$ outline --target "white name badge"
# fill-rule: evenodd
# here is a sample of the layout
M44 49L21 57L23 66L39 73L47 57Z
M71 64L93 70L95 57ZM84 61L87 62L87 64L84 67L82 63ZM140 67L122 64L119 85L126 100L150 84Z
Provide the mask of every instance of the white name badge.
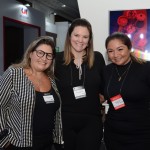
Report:
M50 103L54 103L54 99L53 95L47 95L43 96L44 100L47 104Z
M110 99L116 111L117 110L121 108L126 106L125 105L125 104L121 95L119 94L117 95L110 98Z
M86 97L86 92L84 87L82 86L76 86L78 87L73 87L73 91L74 93L75 99L77 99L81 98Z

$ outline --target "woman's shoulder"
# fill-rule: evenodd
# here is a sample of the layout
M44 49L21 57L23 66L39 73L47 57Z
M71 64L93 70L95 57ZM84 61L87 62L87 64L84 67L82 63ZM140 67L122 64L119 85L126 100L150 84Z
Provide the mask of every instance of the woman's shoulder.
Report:
M94 53L95 57L99 57L103 58L103 55L98 51L94 51Z
M106 65L104 69L104 70L108 72L111 71L112 71L113 67L114 69L114 64L112 63L110 63Z
M58 52L56 53L55 64L55 68L57 68L61 66L64 62L64 52Z
M56 55L56 59L62 59L64 55L64 51L60 52L57 52Z
M7 68L2 75L1 79L8 81L12 79L13 77L13 79L17 79L17 78L22 76L23 72L23 68L17 68L13 66L11 66Z
M95 62L97 63L98 62L103 65L105 65L105 61L103 55L98 51L94 51Z
M106 66L106 68L111 68L115 65L112 63L108 63Z
M150 67L150 61L147 61L145 62L148 67Z
M134 67L138 67L147 69L150 68L150 61L144 61L141 63L133 61L132 63Z
M11 73L9 72L13 73L14 71L14 73L20 71L18 72L23 71L23 68L21 67L15 67L12 65L10 66L6 69L4 73Z
M150 61L145 61L147 62L142 63L144 71L145 70L146 72L146 69L149 73L150 71Z

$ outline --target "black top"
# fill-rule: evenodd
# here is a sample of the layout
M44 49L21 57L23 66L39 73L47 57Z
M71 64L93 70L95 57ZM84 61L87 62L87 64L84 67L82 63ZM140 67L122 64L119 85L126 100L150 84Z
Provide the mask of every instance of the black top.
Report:
M132 62L133 63L130 62L124 66L119 66L112 64L108 65L105 69L104 73L105 83L105 97L110 105L110 107L108 113L106 117L106 132L108 128L110 132L114 133L109 135L110 136L115 137L116 140L121 140L126 142L141 141L141 140L150 141L150 62L147 62L143 64L140 64L136 62L132 61ZM116 95L120 93L126 106L120 109L116 110L114 108L111 102L110 103L110 98ZM128 70L119 82L118 79L118 74L116 70L116 66L120 75L126 70L129 66L129 72Z
M34 138L40 138L46 137L44 138L50 137L51 141L52 139L52 134L54 127L54 118L56 114L56 112L60 105L59 100L54 90L52 88L51 91L47 92L40 92L36 91L36 100L34 112L33 123L33 134ZM49 95L53 96L54 100L53 102L53 100L50 102L45 102L43 96L47 96L45 95Z
M99 97L99 93L101 93L102 87L101 89L102 83L102 70L105 64L102 54L98 52L94 52L95 54L95 59L93 67L89 69L86 62L82 62L82 76L80 81L79 78L79 69L76 68L76 66L73 61L68 65L64 65L63 56L63 52L59 52L61 53L57 53L55 71L56 81L62 100L62 112L69 112L87 114L100 114L100 106L101 108ZM75 97L73 91L73 87L79 86L83 85L85 89L86 93L86 97L78 99L75 99Z

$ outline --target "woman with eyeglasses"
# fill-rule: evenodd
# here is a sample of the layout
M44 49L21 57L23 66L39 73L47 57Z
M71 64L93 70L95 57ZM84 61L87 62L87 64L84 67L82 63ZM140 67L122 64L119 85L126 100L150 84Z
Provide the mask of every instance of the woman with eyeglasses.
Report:
M53 41L50 37L46 36L41 36L36 39L30 44L25 53L22 61L18 64L13 64L5 71L0 79L0 132L8 130L7 131L0 141L0 146L7 150L51 150L53 142L55 143L62 144L63 142L62 136L61 111L61 103L60 98L55 82L53 69L54 65L55 51L55 46Z

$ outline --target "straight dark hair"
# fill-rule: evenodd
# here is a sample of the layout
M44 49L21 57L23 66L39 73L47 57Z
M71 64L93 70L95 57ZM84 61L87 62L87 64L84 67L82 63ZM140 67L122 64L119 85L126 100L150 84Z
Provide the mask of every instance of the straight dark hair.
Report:
M146 61L140 58L137 58L134 53L135 52L131 52L132 46L132 42L128 36L126 36L128 35L122 32L115 32L113 33L109 36L106 38L105 44L105 48L107 49L108 43L112 40L117 39L121 41L122 41L123 44L127 46L130 51L131 60L132 60L141 64L145 62L146 62Z

